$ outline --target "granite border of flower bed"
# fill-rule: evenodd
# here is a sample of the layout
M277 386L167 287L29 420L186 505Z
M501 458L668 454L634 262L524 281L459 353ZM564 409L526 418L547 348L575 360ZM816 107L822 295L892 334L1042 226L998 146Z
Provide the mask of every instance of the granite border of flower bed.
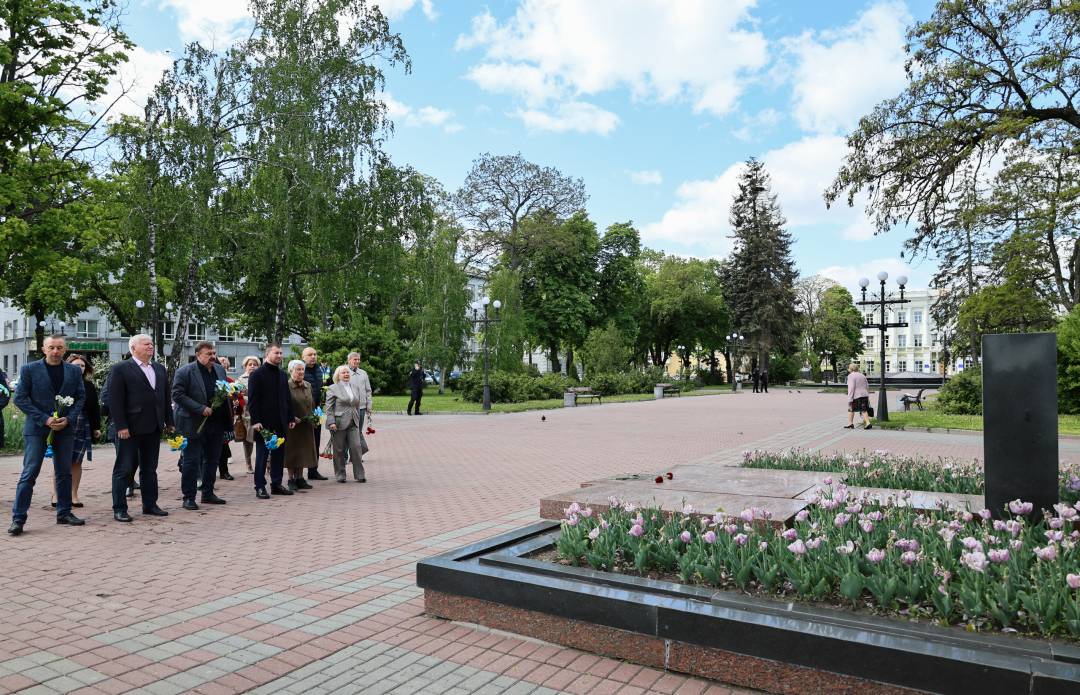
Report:
M806 692L895 692L1076 694L1080 680L1080 648L1064 643L972 632L743 595L733 592L567 566L523 557L553 545L560 524L543 521L417 563L417 585L424 589L427 613L502 629L612 657L777 693Z

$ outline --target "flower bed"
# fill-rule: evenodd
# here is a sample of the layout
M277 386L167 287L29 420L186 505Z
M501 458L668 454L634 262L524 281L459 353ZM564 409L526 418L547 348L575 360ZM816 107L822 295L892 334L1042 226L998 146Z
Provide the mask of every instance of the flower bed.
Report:
M573 565L586 564L597 570L676 575L683 583L700 583L747 592L837 603L946 624L963 624L972 630L998 629L1080 639L1080 531L1068 531L1079 517L1080 505L1059 504L1042 518L1031 518L1033 505L1018 500L1010 503L1009 520L990 520L990 512L920 512L904 507L884 506L851 497L845 484L822 490L796 518L793 527L779 531L761 522L769 517L767 511L749 508L736 517L720 514L704 519L692 517L693 509L669 516L654 508L637 509L614 498L610 509L600 515L575 503L568 508L555 549L560 560Z
M850 486L869 487L968 494L982 494L984 490L983 466L976 458L969 461L949 458L903 457L883 451L829 454L811 453L793 449L786 452L776 453L761 451L744 452L743 466L751 468L795 470L842 473L841 481ZM1080 465L1063 463L1059 469L1060 499L1065 502L1074 503L1080 500Z

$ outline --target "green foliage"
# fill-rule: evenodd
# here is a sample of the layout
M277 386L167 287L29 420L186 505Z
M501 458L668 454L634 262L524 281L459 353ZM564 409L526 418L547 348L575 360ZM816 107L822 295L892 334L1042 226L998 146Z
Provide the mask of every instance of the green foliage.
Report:
M769 379L771 384L782 384L788 381L793 381L797 379L803 364L800 355L787 356L774 354L770 360L769 365Z
M405 392L408 374L412 367L412 360L395 331L385 327L361 322L352 328L325 332L317 332L310 343L333 369L345 363L349 352L358 351L361 355L361 367L368 373L373 391L382 394L399 394Z
M610 320L605 328L593 328L590 332L579 352L588 373L597 372L619 372L628 368L632 354L632 349L628 341L614 320Z
M1059 323L1057 332L1058 364L1058 387L1059 409L1061 413L1073 414L1080 413L1080 307L1076 307Z
M939 391L935 404L936 408L947 414L966 415L982 415L982 381L981 372L975 368L969 368L958 373L948 379Z
M595 304L599 325L613 323L626 336L635 336L638 331L638 321L645 304L645 287L643 269L638 260L641 255L640 235L630 222L611 224L601 239L597 260L599 268L597 282Z
M665 365L675 346L683 345L683 363L699 346L711 349L718 348L729 327L729 311L722 288L717 263L671 256L659 256L654 260L647 259L645 270L646 315L639 321L640 331L638 342L643 345L654 365Z
M661 369L652 368L644 371L598 373L590 372L580 384L560 373L535 374L516 372L493 371L489 373L489 384L492 402L507 403L560 398L570 387L587 386L594 392L606 396L639 393L651 393L655 384L670 381ZM483 374L481 370L474 370L463 375L459 381L458 388L464 401L482 401ZM696 387L693 381L687 381L687 389Z

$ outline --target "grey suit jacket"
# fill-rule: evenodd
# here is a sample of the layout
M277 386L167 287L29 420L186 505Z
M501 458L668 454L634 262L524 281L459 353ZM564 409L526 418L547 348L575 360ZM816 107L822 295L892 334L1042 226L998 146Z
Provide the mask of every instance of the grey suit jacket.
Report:
M175 428L187 437L193 436L203 420L203 410L210 405L213 394L207 394L202 375L197 371L202 368L196 360L179 368L174 375L172 387L172 399L175 405L174 416ZM215 381L226 380L226 372L220 364L213 364ZM226 414L216 413L210 417L222 416L222 426L228 428L232 422L228 415L227 408L223 408Z
M364 393L353 385L348 391L342 381L332 385L327 389L325 406L324 411L326 419L325 423L328 429L331 425L336 425L338 430L343 430L354 425L358 427L363 425L361 412L366 405Z

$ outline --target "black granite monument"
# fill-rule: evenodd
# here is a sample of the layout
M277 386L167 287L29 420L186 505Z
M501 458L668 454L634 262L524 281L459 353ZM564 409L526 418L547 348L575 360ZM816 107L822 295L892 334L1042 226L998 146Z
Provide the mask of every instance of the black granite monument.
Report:
M1058 502L1058 422L1056 334L1052 333L984 335L982 344L985 482L985 505L997 517L1002 517L1008 502L1017 499L1034 504L1034 516Z

